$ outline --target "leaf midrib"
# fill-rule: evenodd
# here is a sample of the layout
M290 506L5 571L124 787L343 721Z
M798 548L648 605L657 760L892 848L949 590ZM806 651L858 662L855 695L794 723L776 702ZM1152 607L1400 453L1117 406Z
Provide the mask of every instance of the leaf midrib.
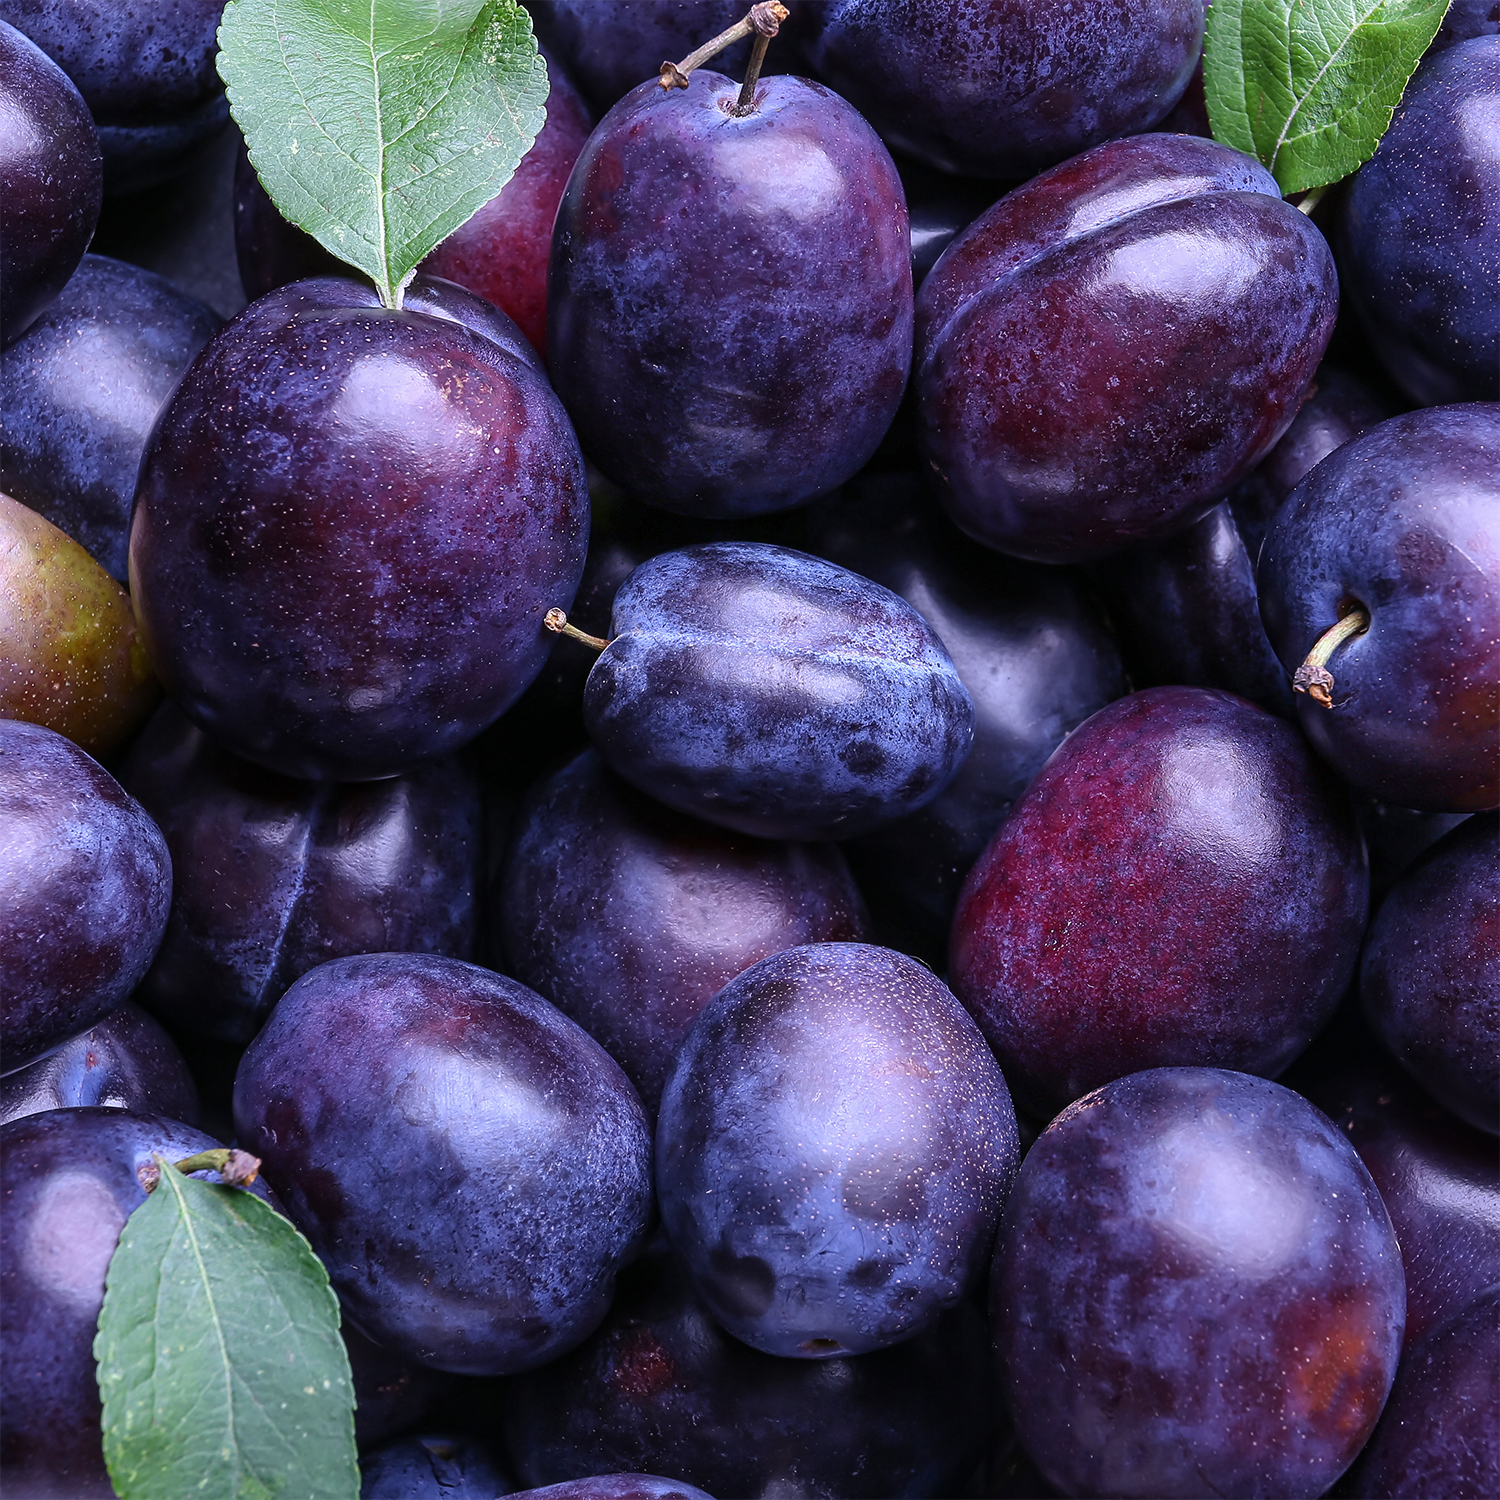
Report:
M1309 83L1300 97L1295 96L1295 102L1277 138L1268 168L1273 170L1282 148L1287 144L1291 125L1326 73L1335 63L1348 45L1376 12L1384 8L1384 0L1376 0L1369 10L1361 14ZM1290 23L1287 32L1290 38ZM1290 22L1292 11L1287 17Z

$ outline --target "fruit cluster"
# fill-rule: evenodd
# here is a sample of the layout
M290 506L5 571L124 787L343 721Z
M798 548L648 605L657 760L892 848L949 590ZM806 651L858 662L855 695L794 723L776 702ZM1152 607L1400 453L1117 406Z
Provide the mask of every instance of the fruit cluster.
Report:
M235 270L249 303L227 321L156 274L87 249L227 128L213 61L220 7L0 0L0 970L5 1494L109 1498L93 1346L108 1266L153 1156L189 1158L232 1136L325 1267L343 1312L365 1496L806 1496L1488 1496L1500 1481L1500 112L1500 39L1494 14L1455 5L1369 163L1317 203L1291 204L1262 163L1211 138L1202 106L1202 0L849 0L757 5L712 65L693 48L741 19L745 0L528 0L551 80L546 125L501 193L435 250L392 304L278 211L241 144L232 179Z

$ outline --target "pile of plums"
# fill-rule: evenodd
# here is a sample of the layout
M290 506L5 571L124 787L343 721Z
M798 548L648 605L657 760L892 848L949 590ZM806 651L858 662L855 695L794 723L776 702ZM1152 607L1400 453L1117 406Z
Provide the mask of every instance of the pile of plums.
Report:
M395 310L279 214L241 152L217 219L249 304L228 322L158 275L90 250L230 128L214 68L215 0L0 0L0 1102L3 1106L1 1485L8 1496L108 1497L92 1346L106 1268L147 1159L233 1138L326 1265L343 1310L366 1498L546 1496L1489 1496L1500 1483L1500 39L1487 2L1455 6L1370 163L1303 213L1258 162L1209 139L1202 102L1203 1L807 0L792 12L745 90L746 42L672 86L656 72L739 18L747 0L527 0L552 78L546 126L503 194L434 252Z

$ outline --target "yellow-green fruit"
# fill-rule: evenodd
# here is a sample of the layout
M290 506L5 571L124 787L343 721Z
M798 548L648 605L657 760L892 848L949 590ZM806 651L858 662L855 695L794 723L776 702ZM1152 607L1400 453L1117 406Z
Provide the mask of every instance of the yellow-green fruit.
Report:
M0 717L28 720L64 734L96 759L105 757L143 723L159 696L159 688L138 632L129 596L76 542L35 512L0 493Z

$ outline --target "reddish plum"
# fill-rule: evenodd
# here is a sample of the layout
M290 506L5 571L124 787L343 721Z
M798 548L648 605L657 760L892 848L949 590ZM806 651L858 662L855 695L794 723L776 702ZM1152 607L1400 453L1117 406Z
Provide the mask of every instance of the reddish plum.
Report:
M1020 1153L1015 1118L1006 1082L978 1030L951 993L924 965L890 950L862 944L828 943L795 948L763 960L733 979L702 1011L679 1051L663 1095L656 1140L657 1187L666 1234L687 1264L697 1292L727 1332L770 1355L820 1359L884 1349L930 1327L979 1283Z
M1042 562L1084 561L1179 530L1203 514L1265 455L1292 420L1333 328L1338 298L1332 256L1306 216L1282 202L1275 182L1253 159L1210 141L1184 136L1143 136L1100 146L1043 174L1000 200L955 240L925 281L918 301L915 381L923 447L944 505L963 530L996 549Z
M617 779L591 750L536 786L521 810L497 894L496 916L510 971L584 1026L619 1062L654 1115L674 1053L704 1005L730 980L761 958L801 944L864 939L864 905L836 846L754 840L665 808Z
M314 779L359 780L389 776L465 743L509 706L541 668L553 638L541 627L547 608L570 603L585 555L588 515L583 465L569 423L513 324L489 304L455 286L418 280L406 310L384 310L371 290L349 280L300 282L254 303L202 350L159 419L143 458L131 539L132 593L163 684L195 721L242 756L285 774Z
M701 68L684 91L643 83L610 111L583 147L557 214L548 283L548 366L588 457L614 481L644 501L687 514L728 517L782 510L838 486L869 460L893 418L905 384L911 355L911 267L906 203L894 165L869 124L839 97L806 79L763 78L746 113L736 112L739 84Z
M1124 1077L1079 1100L1050 1124L1023 1162L1003 1221L992 1281L992 1315L1005 1392L1021 1442L1047 1478L1068 1496L1232 1496L1321 1496L1354 1459L1375 1424L1396 1373L1406 1304L1399 1246L1375 1185L1349 1144L1313 1105L1274 1083L1218 1069L1168 1068Z
M348 1314L363 1332L403 1357L460 1374L506 1374L552 1360L590 1334L607 1311L616 1273L643 1243L651 1208L650 1135L640 1100L616 1063L577 1025L522 985L467 963L430 955L390 954L338 959L309 972L286 992L241 1062L234 1090L234 1120L241 1144L262 1158L266 1175L326 1266Z
M968 878L953 926L950 971L954 990L980 1021L1019 1100L1041 1118L1112 1078L1150 1066L1202 1064L1272 1075L1288 1065L1330 1018L1353 973L1367 914L1367 868L1350 798L1286 722L1232 695L1208 689L1165 687L1141 691L1098 712L1063 743L1015 806Z

